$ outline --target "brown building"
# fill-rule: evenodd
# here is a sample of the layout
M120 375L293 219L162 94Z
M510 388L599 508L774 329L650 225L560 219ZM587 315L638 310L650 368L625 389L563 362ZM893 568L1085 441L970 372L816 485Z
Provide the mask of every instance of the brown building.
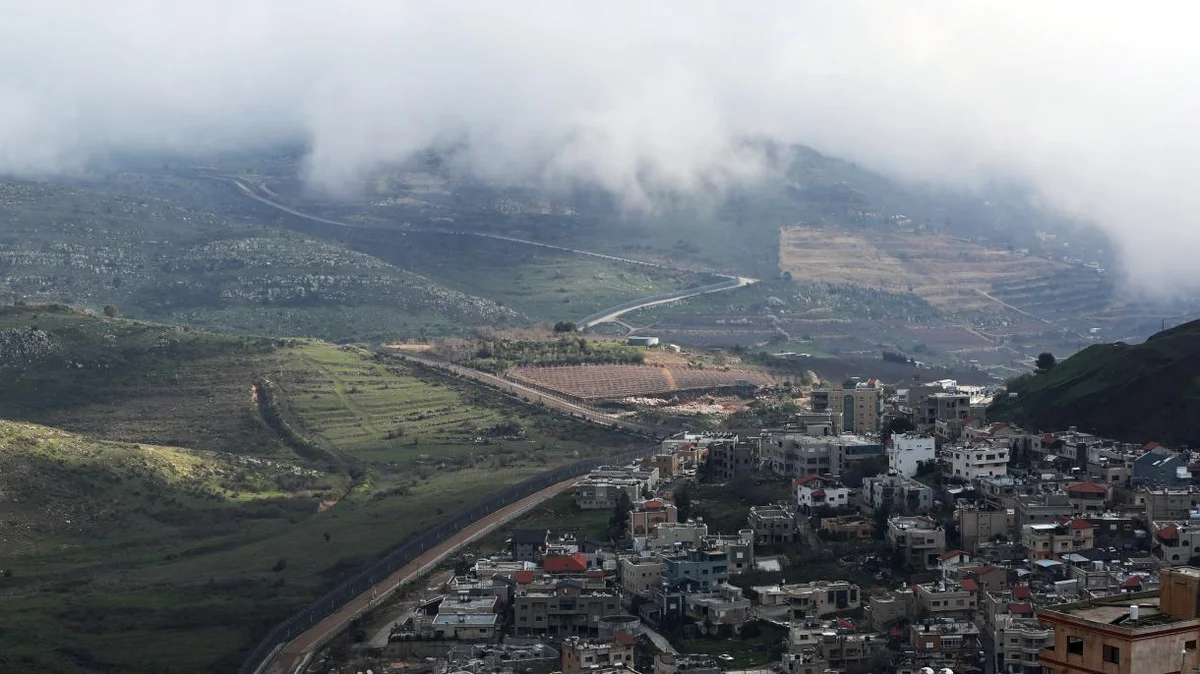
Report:
M611 591L585 588L582 583L571 580L563 580L553 584L527 585L520 588L514 599L514 627L517 634L547 633L572 635L586 635L595 633L601 617L618 614L620 608L619 599L616 593Z
M632 669L634 662L634 638L626 633L618 633L612 641L587 641L574 637L563 640L561 661L564 673L587 671L596 668L615 666L621 666Z
M875 528L873 522L858 516L823 517L820 521L820 529L835 538L840 538L848 540L869 540L873 537Z
M1193 672L1200 663L1197 646L1200 641L1200 567L1180 567L1161 571L1160 592L1137 593L1055 606L1038 612L1038 620L1054 629L1054 646L1041 649L1037 658L1047 674L1149 674Z

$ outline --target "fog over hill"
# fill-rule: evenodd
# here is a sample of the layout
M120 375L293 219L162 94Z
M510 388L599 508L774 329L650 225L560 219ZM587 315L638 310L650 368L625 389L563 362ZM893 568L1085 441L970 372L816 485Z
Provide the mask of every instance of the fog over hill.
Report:
M1183 182L1200 167L1200 144L1192 119L1200 54L1191 36L1191 6L1173 7L1171 15L1116 2L1008 3L634 3L436 3L363 1L333 4L311 0L216 1L193 5L127 0L5 3L0 32L0 172L35 177L78 171L114 153L208 151L298 142L307 145L306 174L312 185L334 192L352 190L375 171L434 144L460 143L462 168L483 177L553 186L589 184L615 192L629 208L651 207L659 194L699 194L756 181L771 169L745 137L804 144L904 178L972 188L1007 181L1031 187L1050 206L1096 222L1119 244L1133 287L1162 294L1200 285L1191 252L1200 246L1200 229L1191 223L1200 197Z

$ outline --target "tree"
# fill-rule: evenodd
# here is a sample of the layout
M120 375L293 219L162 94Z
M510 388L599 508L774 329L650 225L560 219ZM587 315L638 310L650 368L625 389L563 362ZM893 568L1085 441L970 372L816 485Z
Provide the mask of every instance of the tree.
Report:
M632 501L625 490L621 489L612 515L610 519L610 528L612 539L621 539L628 527L630 513L633 508Z
M684 485L673 494L675 504L677 508L677 517L680 522L686 522L691 514L692 504L689 486Z
M568 321L559 321L554 324L553 331L557 333L566 333L573 332L577 329L575 323Z
M888 424L883 429L881 435L882 442L887 443L893 434L901 434L916 430L915 426L907 417L897 417L890 420Z
M1038 374L1043 374L1047 373L1055 367L1058 362L1051 352L1044 352L1039 354L1035 363L1035 369Z
M106 317L113 318L118 317L120 312L116 306L111 304L103 307L103 313Z

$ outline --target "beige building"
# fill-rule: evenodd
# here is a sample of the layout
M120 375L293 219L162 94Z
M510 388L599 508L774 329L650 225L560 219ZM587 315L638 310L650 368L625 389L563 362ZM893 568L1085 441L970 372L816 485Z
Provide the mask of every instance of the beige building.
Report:
M873 379L867 382L858 384L852 392L853 412L853 432L860 434L874 434L879 432L880 418L882 411L883 389L881 384L877 380Z
M651 589L662 582L661 575L665 565L660 556L654 555L645 557L633 556L626 556L621 558L618 566L619 582L626 595L649 596Z
M808 583L782 586L780 589L790 608L791 619L798 620L807 617L822 617L841 611L857 609L861 606L860 587L843 579L833 581L815 581Z
M597 632L600 617L615 615L620 611L619 598L615 592L607 590L588 589L573 581L560 581L553 584L533 584L520 586L514 599L514 625L516 634L547 633L569 635L587 635Z
M1033 561L1049 559L1060 560L1063 555L1094 547L1094 529L1091 523L1083 519L1073 519L1066 523L1029 524L1022 527L1021 544L1026 549L1028 558Z
M1137 593L1055 606L1038 611L1038 620L1054 630L1053 645L1038 651L1038 662L1047 674L1140 674L1184 672L1192 674L1200 664L1200 651L1196 648L1200 639L1200 568L1180 567L1161 571L1160 592Z
M889 518L886 539L889 546L902 554L906 565L918 570L938 568L940 556L945 552L945 532L936 521L928 517L901 516Z
M634 662L634 639L627 634L620 634L612 641L588 641L574 637L563 640L561 662L564 673L583 672L598 668L617 666L632 669Z

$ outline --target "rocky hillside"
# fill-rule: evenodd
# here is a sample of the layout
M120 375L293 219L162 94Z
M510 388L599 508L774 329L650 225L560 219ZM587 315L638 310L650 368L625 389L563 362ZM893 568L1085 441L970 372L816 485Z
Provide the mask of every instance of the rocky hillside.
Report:
M1093 346L1060 363L1048 373L1024 376L1011 382L1008 391L1018 395L999 398L989 411L989 417L1014 421L1034 430L1055 430L1074 425L1084 430L1132 442L1154 441L1200 446L1200 321L1193 321L1154 335L1138 346L1120 343Z

